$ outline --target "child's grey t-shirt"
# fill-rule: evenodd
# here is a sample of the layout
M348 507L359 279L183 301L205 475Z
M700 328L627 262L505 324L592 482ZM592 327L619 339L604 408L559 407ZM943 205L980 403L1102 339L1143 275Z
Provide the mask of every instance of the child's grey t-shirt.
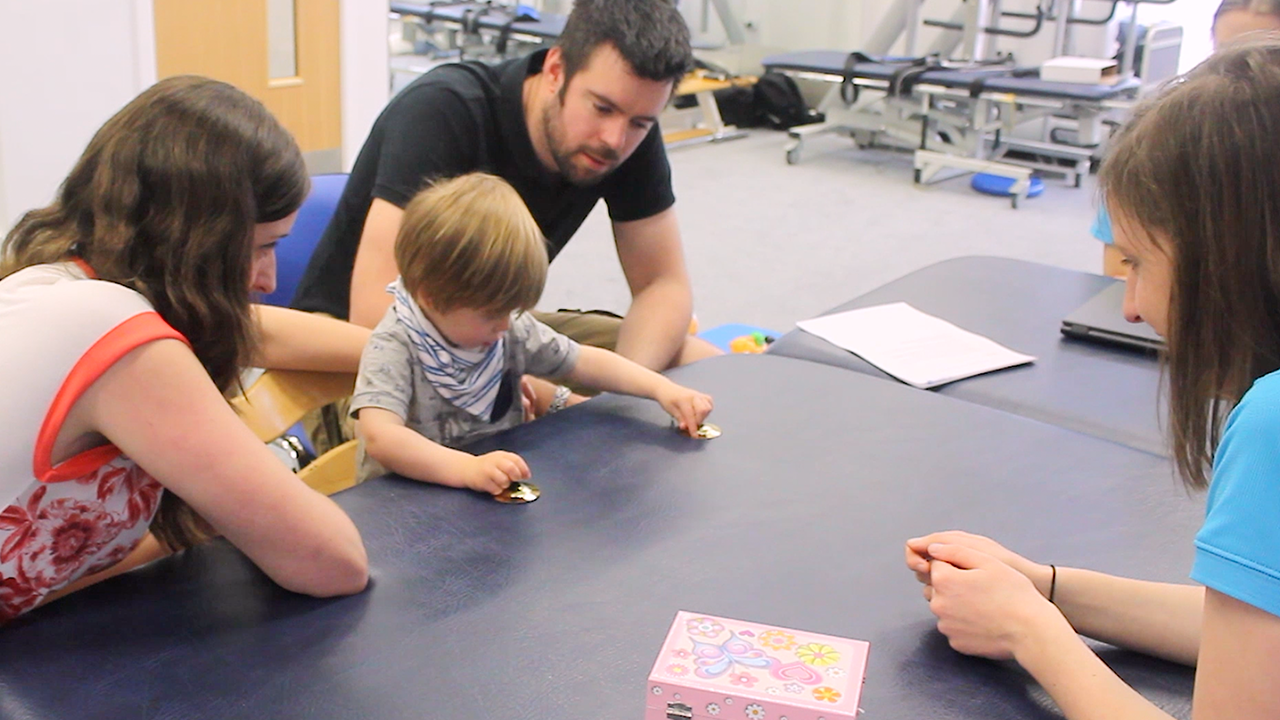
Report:
M393 305L375 328L363 353L350 408L353 418L361 408L374 407L389 411L404 419L406 426L433 441L454 448L520 424L524 420L518 379L525 374L552 379L563 377L572 371L577 361L580 345L524 312L516 316L505 336L504 374L513 375L517 384L514 388L515 395L506 413L493 420L479 418L444 399L431 384L423 370L410 340L409 332L398 320ZM359 454L360 481L386 473L385 469L365 455L362 443Z

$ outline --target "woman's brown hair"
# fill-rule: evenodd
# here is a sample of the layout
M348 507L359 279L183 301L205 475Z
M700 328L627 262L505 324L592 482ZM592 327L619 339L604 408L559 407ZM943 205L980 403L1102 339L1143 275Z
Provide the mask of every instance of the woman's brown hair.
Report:
M102 126L66 178L51 205L27 212L7 235L0 258L0 279L31 265L83 258L99 279L127 286L146 298L165 321L184 336L218 388L225 394L238 385L239 374L254 351L255 333L250 310L250 274L254 225L286 218L300 206L310 186L298 145L262 104L227 83L187 75L162 80L138 96ZM200 524L177 498L167 493L152 529L170 548L189 544Z
M1265 39L1224 50L1170 85L1136 112L1113 146L1100 175L1100 189L1118 229L1165 252L1172 262L1167 328L1170 431L1174 460L1188 487L1206 488L1214 455L1228 415L1256 379L1280 368L1280 42Z

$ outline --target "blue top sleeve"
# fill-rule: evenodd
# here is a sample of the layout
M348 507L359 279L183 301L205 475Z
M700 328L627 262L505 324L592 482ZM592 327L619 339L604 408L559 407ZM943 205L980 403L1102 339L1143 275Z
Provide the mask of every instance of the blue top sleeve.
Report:
M1206 519L1196 538L1196 552L1191 578L1210 588L1280 617L1280 372L1274 372L1257 380L1230 415L1215 457L1212 479L1207 500Z
M1090 231L1093 237L1109 245L1113 243L1113 237L1111 224L1109 216L1105 206L1100 206L1092 225Z

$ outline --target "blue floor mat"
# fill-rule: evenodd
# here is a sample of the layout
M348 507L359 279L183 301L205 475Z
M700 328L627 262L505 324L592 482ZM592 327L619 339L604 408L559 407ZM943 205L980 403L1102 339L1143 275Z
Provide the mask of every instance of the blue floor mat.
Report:
M729 346L731 341L740 336L749 335L755 332L761 332L766 338L766 342L771 342L782 335L775 331L755 326L743 324L723 324L696 334L699 338L708 342L725 352L730 352Z

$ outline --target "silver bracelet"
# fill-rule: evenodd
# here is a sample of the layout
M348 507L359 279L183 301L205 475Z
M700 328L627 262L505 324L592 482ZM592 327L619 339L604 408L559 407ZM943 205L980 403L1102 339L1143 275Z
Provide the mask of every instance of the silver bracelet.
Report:
M561 410L565 408L571 395L571 391L567 386L559 385L556 389L552 400L547 409L547 414L553 413Z

